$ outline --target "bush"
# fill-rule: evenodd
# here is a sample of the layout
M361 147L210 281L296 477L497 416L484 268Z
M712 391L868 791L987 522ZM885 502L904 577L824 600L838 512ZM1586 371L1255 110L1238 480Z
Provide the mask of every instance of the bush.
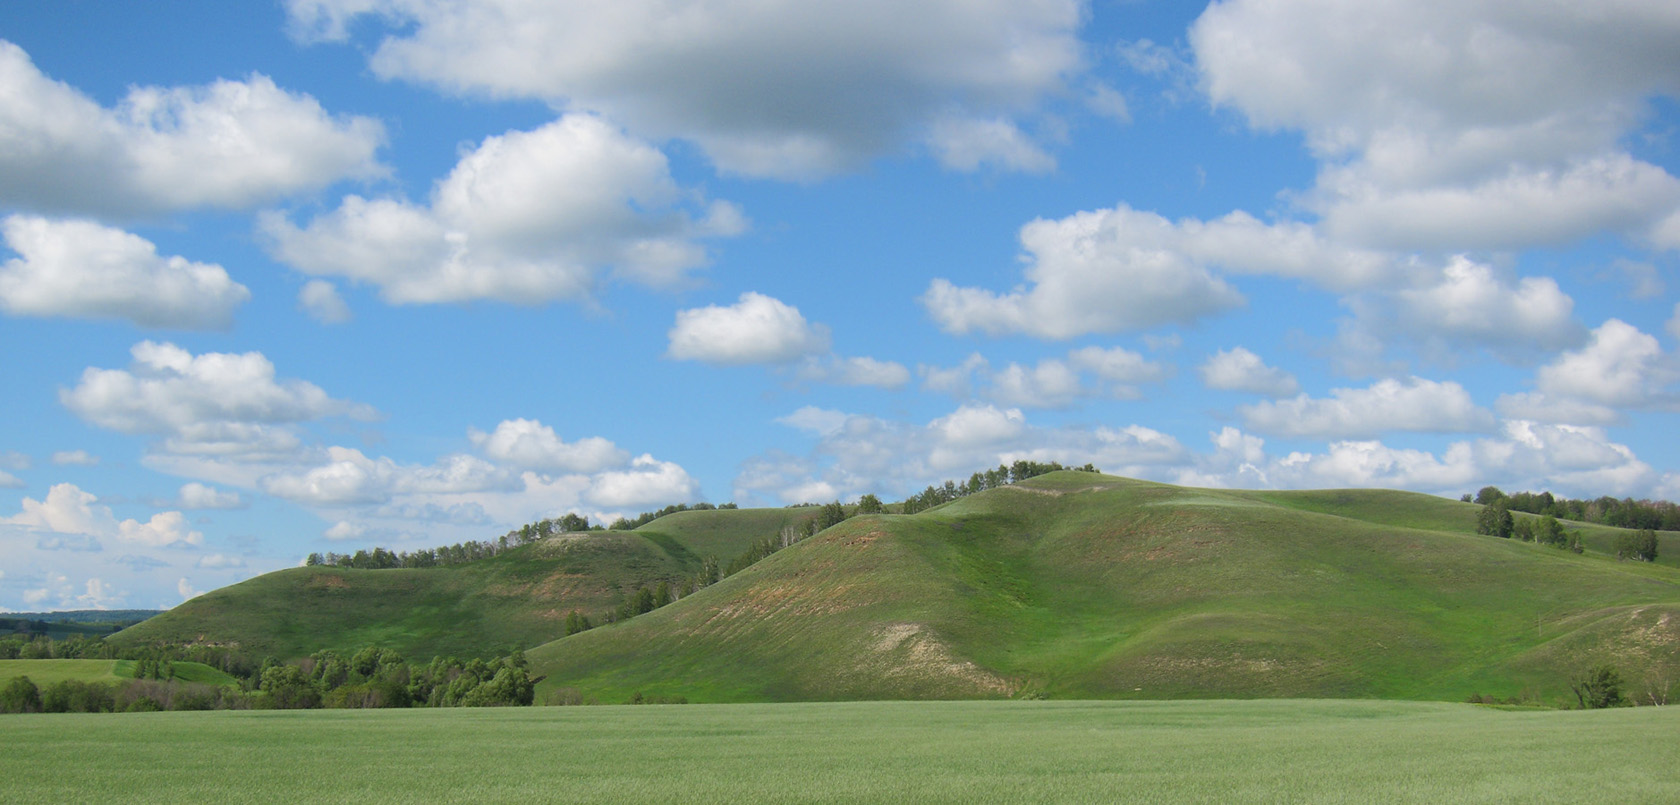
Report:
M39 689L26 675L14 678L0 689L0 713L33 713L42 711L42 704Z
M1621 692L1621 680L1619 674L1614 667L1607 665L1601 665L1575 674L1569 681L1571 690L1575 694L1582 709L1595 709L1622 706L1625 702Z

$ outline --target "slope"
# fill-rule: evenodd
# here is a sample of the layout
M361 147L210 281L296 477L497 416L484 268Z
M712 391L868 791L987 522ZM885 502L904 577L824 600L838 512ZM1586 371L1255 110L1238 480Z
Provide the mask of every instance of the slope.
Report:
M583 696L617 702L637 691L708 701L1049 696L1121 698L1294 696L1461 699L1469 694L1561 696L1568 673L1589 662L1614 660L1631 679L1680 670L1680 586L1675 570L1473 535L1477 506L1406 493L1377 491L1266 493L1183 488L1082 473L1058 473L962 499L914 516L883 515L851 519L667 608L540 647L529 653L546 689L576 688Z
M558 535L481 560L435 568L364 570L318 566L281 570L207 593L107 638L115 644L207 643L237 646L255 656L296 658L324 649L351 651L368 645L392 648L421 662L437 655L490 656L562 637L566 615L575 610L594 618L643 586L692 577L708 555L725 563L786 524L814 516L810 509L688 511L662 517L634 531L597 531Z

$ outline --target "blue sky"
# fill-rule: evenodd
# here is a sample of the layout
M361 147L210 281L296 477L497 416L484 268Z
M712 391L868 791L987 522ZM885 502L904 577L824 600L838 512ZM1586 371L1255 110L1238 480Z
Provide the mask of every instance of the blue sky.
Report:
M486 537L570 510L600 522L681 501L770 505L905 494L1015 458L1062 461L1172 483L1253 488L1396 487L1454 496L1487 484L1581 496L1680 497L1676 429L1680 210L1680 14L1657 0L1603 6L1229 0L1211 5L1055 0L734 3L300 0L283 3L12 3L0 7L0 609L165 607L320 551L424 547Z

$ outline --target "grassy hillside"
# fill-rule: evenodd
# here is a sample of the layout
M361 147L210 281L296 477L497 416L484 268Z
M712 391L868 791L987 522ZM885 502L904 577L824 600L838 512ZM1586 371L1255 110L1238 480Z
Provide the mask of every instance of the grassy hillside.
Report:
M171 642L233 644L257 656L300 657L322 649L348 651L371 645L393 648L420 662L437 655L489 656L550 641L564 635L564 619L573 609L593 618L642 586L694 576L708 554L725 564L757 540L776 533L785 523L815 515L809 509L688 511L662 517L635 531L588 532L559 535L485 559L453 566L419 569L356 570L331 567L300 567L267 574L198 597L108 638L119 645Z
M636 691L708 701L1000 697L1039 694L1055 697L1365 697L1461 699L1472 692L1553 700L1566 694L1566 674L1592 662L1613 661L1635 688L1652 672L1680 680L1680 576L1674 569L1474 535L1476 506L1419 495L1380 491L1275 493L1190 489L1081 473L1058 473L959 500L914 516L855 517L667 608L531 650L543 692L565 686L602 701L621 701Z

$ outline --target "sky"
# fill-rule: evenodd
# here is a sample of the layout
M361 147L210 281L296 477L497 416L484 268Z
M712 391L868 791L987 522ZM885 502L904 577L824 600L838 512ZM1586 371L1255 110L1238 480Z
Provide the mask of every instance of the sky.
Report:
M1207 4L1097 0L484 0L293 0L280 2L0 3L0 609L160 608L325 551L423 548L495 536L570 511L602 523L677 502L772 506L906 494L1017 458L1094 465L1113 474L1198 486L1250 488L1393 487L1455 497L1488 484L1579 497L1680 498L1680 274L1680 7L1668 0L1598 2L1231 0Z

